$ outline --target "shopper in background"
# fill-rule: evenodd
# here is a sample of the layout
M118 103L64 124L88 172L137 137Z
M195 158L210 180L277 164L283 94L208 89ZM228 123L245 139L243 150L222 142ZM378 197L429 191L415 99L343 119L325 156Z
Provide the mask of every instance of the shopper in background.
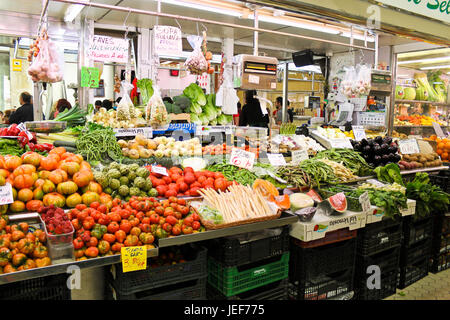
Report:
M264 115L261 109L261 106L259 100L253 96L256 96L256 90L248 90L246 92L245 103L247 103L243 106L241 114L239 118L239 126L247 126L247 125L255 127L261 127L268 128L269 119L268 114Z
M287 104L288 110L287 110L289 117L290 124L291 123L293 123L294 115L293 107L290 106L290 102L288 99Z
M100 100L96 100L95 102L94 109L94 113L97 113L102 106L102 101Z
M4 122L2 123L9 124L9 118L14 110L12 109L7 110L5 111L4 120L3 118Z
M107 99L105 99L104 101L103 99L102 106L102 107L106 109L107 111L113 108L113 105L111 101Z
M34 114L32 100L32 96L27 92L22 92L19 97L19 101L21 105L15 112L13 112L9 118L9 122L10 124L14 123L19 124L23 122L30 121L34 121Z
M67 109L70 110L72 107L69 101L65 99L59 99L57 102L56 106L56 110L53 115L53 119L56 118L59 113L61 113Z
M233 116L233 124L237 126L239 125L239 121L242 110L242 106L240 102L238 102L237 105L237 111L238 113L234 115Z
M3 111L0 111L0 123L4 123L4 115Z
M276 98L276 102L275 105L277 109L276 118L276 123L277 125L281 125L282 121L282 113L283 99L281 96ZM286 115L286 120L290 122L294 121L293 120L293 111L290 107L289 109L290 103L288 99L287 102L287 109L285 113Z

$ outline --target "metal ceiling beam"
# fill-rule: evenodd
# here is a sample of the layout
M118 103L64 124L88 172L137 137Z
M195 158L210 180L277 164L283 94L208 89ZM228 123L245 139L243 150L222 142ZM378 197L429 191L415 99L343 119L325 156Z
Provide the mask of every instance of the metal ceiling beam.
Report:
M129 13L129 12L139 14L160 17L196 22L201 23L218 25L226 27L243 29L253 31L273 34L281 36L285 36L302 39L321 42L369 51L375 51L375 49L341 42L328 40L312 37L272 30L268 29L264 29L230 23L198 18L163 13L159 13L154 11L149 11L125 7L116 6L80 0L53 0L51 1L73 4L77 4L99 8L124 12Z

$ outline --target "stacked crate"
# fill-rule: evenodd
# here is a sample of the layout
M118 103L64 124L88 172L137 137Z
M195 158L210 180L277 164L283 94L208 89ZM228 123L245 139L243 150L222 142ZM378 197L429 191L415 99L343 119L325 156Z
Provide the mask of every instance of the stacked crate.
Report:
M403 238L400 260L400 269L397 288L402 289L425 277L428 273L429 267L429 260L431 255L432 241L433 221L432 217L418 218L415 216L404 217L403 228Z
M208 299L215 300L287 300L287 281L289 265L289 226L284 227L266 230L213 240L208 243L208 280L207 293Z
M71 300L71 292L68 287L67 282L69 275L67 274L59 274L50 276L42 277L16 282L5 284L0 286L0 300Z
M304 242L297 239L291 238L291 257L289 271L289 298L293 300L327 300L338 299L343 296L351 297L353 294L353 286L354 268L356 248L356 238L357 232L346 229L342 229L328 233L325 238L308 242Z
M403 232L401 218L384 218L382 221L368 225L358 232L357 247L357 254L355 272L355 295L358 300L381 300L395 293L396 291L401 244ZM375 278L370 276L375 274Z
M106 274L106 279L105 298L110 300L206 300L206 274L207 248L191 244L178 247L181 252L185 261L178 263L159 266L152 265L152 262L159 258L151 258L147 260L147 270L136 271L124 273L121 264L113 265ZM163 255L170 255L172 248L160 249L160 257Z
M445 214L437 214L434 218L433 234L432 245L432 250L430 262L430 272L436 273L450 268L450 213Z

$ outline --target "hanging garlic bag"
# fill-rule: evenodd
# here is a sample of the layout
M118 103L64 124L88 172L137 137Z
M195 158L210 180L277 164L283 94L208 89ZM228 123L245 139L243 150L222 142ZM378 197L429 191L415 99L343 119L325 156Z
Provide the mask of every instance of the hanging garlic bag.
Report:
M123 80L121 84L123 94L122 98L118 106L117 105L116 119L119 121L129 121L131 118L130 112L130 108L134 108L134 106L132 102L130 97L130 93L133 88L132 84L127 83Z
M190 56L187 59L184 64L191 74L200 75L208 71L208 63L202 51L202 46L203 38L199 36L189 35L187 39L193 49L194 49Z
M38 49L38 53L36 57L33 61L28 70L28 73L33 81L36 82L40 81L44 82L53 83L57 82L62 81L63 77L63 59L55 43L50 41L47 36L43 36L37 43Z
M355 83L357 79L356 69L352 66L348 68L344 68L345 72L344 78L342 82L341 83L341 92L347 99L351 99L355 94Z
M154 86L154 93L150 99L146 107L146 117L149 116L149 120L150 124L153 128L164 126L170 123L169 116L165 105L161 97L160 90L158 86Z
M359 70L356 83L356 95L360 97L364 97L369 95L371 88L371 70L368 66L364 65L361 65L359 69Z

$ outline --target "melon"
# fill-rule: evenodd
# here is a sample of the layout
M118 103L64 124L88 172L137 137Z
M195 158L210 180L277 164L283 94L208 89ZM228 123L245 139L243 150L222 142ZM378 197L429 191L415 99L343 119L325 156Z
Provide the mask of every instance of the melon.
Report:
M318 193L313 189L312 189L307 193L305 193L309 196L316 202L318 202L318 203L322 201L322 199Z
M340 213L344 213L347 209L347 201L344 193L340 192L342 193L338 193L332 196L327 199L328 202L334 210Z
M296 212L297 210L309 207L313 207L314 205L314 200L309 196L303 193L294 193L289 196L290 202L290 207L293 212Z
M404 89L404 99L407 100L415 100L416 96L416 91L415 89L411 87L408 87Z
M395 92L395 96L396 100L400 100L405 99L404 96L404 88L401 86L396 86Z

